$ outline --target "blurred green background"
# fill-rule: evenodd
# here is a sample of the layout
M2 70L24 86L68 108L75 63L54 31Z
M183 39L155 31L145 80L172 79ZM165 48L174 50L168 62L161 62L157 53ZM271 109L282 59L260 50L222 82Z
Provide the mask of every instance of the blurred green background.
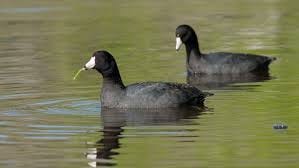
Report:
M190 24L199 35L200 47L203 52L221 51L250 53L274 56L279 59L270 66L272 80L257 83L235 84L233 88L216 90L211 90L216 95L207 99L206 105L210 110L192 119L186 119L166 124L145 125L139 126L129 124L124 126L119 141L120 147L111 150L120 153L111 158L112 166L121 167L225 167L230 168L251 167L298 167L298 148L299 77L298 68L299 2L288 0L250 0L171 1L117 0L105 1L89 0L85 1L71 0L62 1L32 0L23 1L11 0L1 0L0 5L0 134L0 167L88 167L88 161L84 155L89 149L88 141L94 143L103 137L103 125L100 115L99 95L102 77L96 72L83 72L76 81L71 81L75 72L84 65L94 51L104 49L112 53L116 59L125 84L143 81L157 81L186 82L185 63L185 51L175 52L175 28L181 24ZM290 128L285 131L274 131L272 125L279 122L285 122Z

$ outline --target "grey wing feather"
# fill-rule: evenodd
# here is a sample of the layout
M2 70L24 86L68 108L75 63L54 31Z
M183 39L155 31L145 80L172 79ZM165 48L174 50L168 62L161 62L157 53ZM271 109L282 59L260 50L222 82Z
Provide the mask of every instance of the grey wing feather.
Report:
M214 66L215 69L219 69L219 71L231 73L237 73L254 71L256 69L264 67L268 67L269 64L277 58L271 57L263 56L251 54L234 53L218 52L217 53L213 53L205 54L203 57L206 63L210 64L210 68ZM208 65L206 69L209 69Z
M145 82L147 83L140 83L127 86L126 91L126 95L129 99L132 102L136 102L136 104L148 103L148 106L177 106L185 104L199 103L204 100L205 94L196 88L186 84L164 83Z

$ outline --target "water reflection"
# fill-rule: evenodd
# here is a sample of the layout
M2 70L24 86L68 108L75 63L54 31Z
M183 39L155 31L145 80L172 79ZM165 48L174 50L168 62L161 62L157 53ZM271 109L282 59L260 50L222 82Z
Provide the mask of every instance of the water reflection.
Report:
M244 83L261 82L272 79L272 78L268 72L264 73L256 74L251 73L243 74L236 74L216 75L188 75L187 78L187 83L197 87L198 88L203 90L222 89L228 88L232 89L235 88L231 85L233 84L240 83Z
M117 162L113 161L113 156L120 154L113 150L121 148L120 139L125 137L123 135L125 126L136 126L171 125L175 125L179 123L183 119L190 119L197 118L202 112L207 110L207 108L201 108L203 109L195 108L190 108L170 109L148 109L144 110L138 109L102 109L101 116L103 128L100 132L102 132L102 139L98 140L93 147L89 148L86 157L91 161L87 164L92 167L105 166L115 166Z
M92 167L103 166L113 166L117 164L111 160L113 155L118 155L119 153L111 150L116 149L120 147L119 139L121 138L121 134L124 130L119 126L104 126L103 130L100 132L103 132L103 138L99 140L95 143L94 147L89 148L87 153L86 155L87 159L92 160L87 164Z

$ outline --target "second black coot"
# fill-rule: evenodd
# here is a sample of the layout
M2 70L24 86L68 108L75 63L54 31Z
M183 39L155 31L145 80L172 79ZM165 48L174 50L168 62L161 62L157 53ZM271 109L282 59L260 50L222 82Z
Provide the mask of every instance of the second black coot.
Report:
M176 50L178 51L183 43L185 44L187 56L187 69L189 74L231 74L254 73L263 73L268 71L268 65L277 58L250 54L236 53L222 52L218 52L205 54L200 52L197 36L194 30L188 25L179 25L176 30Z

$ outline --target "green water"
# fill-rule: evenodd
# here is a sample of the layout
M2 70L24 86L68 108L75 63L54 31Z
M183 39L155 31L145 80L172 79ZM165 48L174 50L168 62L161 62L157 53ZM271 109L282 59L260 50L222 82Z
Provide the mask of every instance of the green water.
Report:
M293 1L266 0L262 1L254 0L167 1L145 1L141 0L107 1L73 1L2 0L0 4L0 130L0 167L20 167L78 168L94 166L97 161L98 166L130 167L139 167L192 168L197 167L242 168L281 167L296 168L299 164L299 127L298 123L299 111L299 75L298 71L299 53L299 21L299 2ZM94 51L102 49L110 51L116 58L124 83L128 84L143 81L159 81L186 82L185 63L185 53L184 48L176 54L174 29L181 23L191 24L199 36L202 52L222 51L251 53L275 56L279 59L271 65L271 80L238 84L209 91L216 94L206 100L207 111L183 115L168 115L167 111L153 112L133 112L131 117L113 116L114 112L101 110L99 102L99 95L102 79L96 71L82 72L77 80L72 80L73 75L87 62ZM290 127L284 131L273 130L272 125L279 122L285 123ZM105 120L104 113L112 115ZM98 160L93 159L98 153Z

